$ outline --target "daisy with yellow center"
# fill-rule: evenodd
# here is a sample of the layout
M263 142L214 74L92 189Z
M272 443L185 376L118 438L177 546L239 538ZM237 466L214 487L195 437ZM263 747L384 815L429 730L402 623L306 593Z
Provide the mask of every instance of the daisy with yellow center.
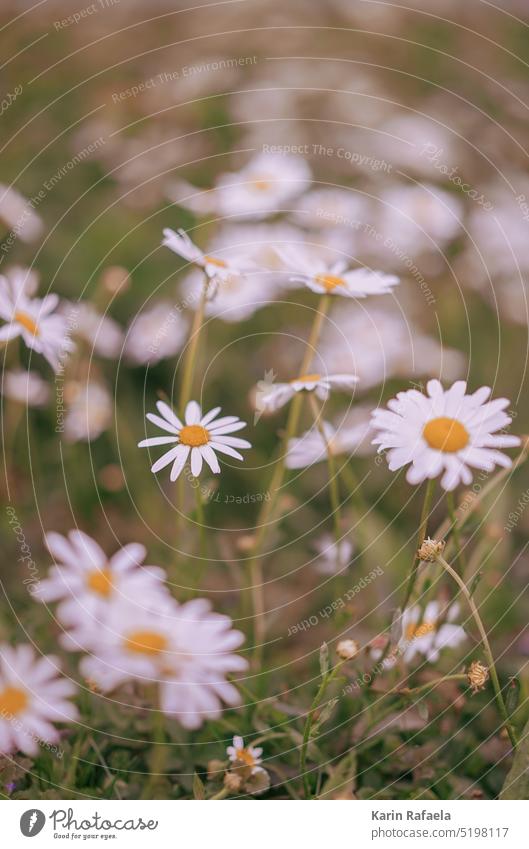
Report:
M189 458L192 476L196 477L200 475L204 460L214 474L220 473L217 452L243 461L243 457L237 449L251 448L249 441L230 435L246 427L246 423L233 416L217 417L222 408L216 407L203 416L200 405L194 401L188 403L185 410L184 424L178 417L169 405L159 400L156 405L159 414L147 413L147 419L158 426L167 435L148 438L141 441L138 447L150 447L162 445L173 445L152 466L151 471L155 473L171 464L170 481L176 481Z
M244 739L240 736L233 737L233 745L227 747L227 753L231 762L237 765L250 768L253 773L261 763L261 757L264 750L260 747L244 746Z
M279 251L287 268L293 272L290 279L294 282L306 285L313 291L323 295L341 296L351 298L363 298L368 296L389 293L400 282L398 277L362 267L350 270L346 261L342 260L329 264L321 257L314 254L314 250L300 245L292 245Z
M68 630L60 640L68 648L76 648L75 634L89 622L96 627L99 619L105 615L110 605L116 598L157 597L166 594L164 571L157 567L143 565L147 550L140 544L132 543L121 548L109 558L96 541L80 530L71 530L66 537L54 532L47 533L45 542L55 562L46 578L39 582L35 594L39 601L49 603L58 602L57 615L62 624L67 626Z
M481 387L472 394L466 392L466 381L457 381L446 391L438 380L429 380L426 395L414 389L402 392L388 402L387 409L376 409L372 416L372 426L377 434L372 443L379 446L379 451L385 451L389 467L393 471L410 464L407 474L408 483L415 484L442 475L441 486L451 492L460 482L468 486L472 481L471 467L491 472L497 464L509 468L512 460L498 449L519 446L520 438L503 432L513 419L504 411L509 405L509 400L504 398L488 401L491 391L489 387Z
M194 244L185 231L181 229L175 231L166 227L163 231L163 245L193 264L204 270L209 278L221 281L227 280L231 277L240 275L249 270L251 265L234 251L230 256L220 257L204 253Z
M41 299L33 297L38 283L37 276L28 270L15 268L6 277L0 276L0 316L6 323L0 330L0 342L6 342L20 336L28 347L46 358L56 372L60 367L61 361L75 346L69 338L66 318L55 311L59 303L58 295L50 294Z
M404 613L402 619L402 637L399 643L399 654L403 656L406 662L411 662L418 654L422 654L430 662L437 662L441 650L445 648L457 648L466 638L465 630L460 626L453 623L460 613L459 604L453 604L446 610L435 600L426 605L423 613L418 605L407 609Z
M229 617L214 613L208 601L198 598L180 605L168 594L158 598L139 595L133 600L114 599L98 623L85 624L85 630L79 634L78 642L89 653L81 661L81 673L103 692L108 692L128 681L136 681L138 685L157 689L157 699L162 711L190 729L198 728L206 719L219 719L223 703L234 706L240 703L239 690L225 677L247 671L248 661L232 652L245 640L243 634L233 629Z
M34 757L38 752L39 742L56 744L60 736L53 722L74 722L78 716L76 708L68 699L76 693L76 685L59 675L58 662L55 657L37 655L32 646L26 643L13 648L5 644L0 646L0 756L20 751Z
M314 392L319 399L323 401L327 400L331 391L334 390L352 393L359 379L354 374L340 374L324 375L313 373L300 376L287 382L271 384L256 392L255 399L256 411L261 412L274 412L286 404L299 392Z

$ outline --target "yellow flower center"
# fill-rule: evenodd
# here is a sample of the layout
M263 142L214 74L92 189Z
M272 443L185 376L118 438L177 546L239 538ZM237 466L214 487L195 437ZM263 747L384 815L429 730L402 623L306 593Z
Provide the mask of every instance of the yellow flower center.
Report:
M124 641L125 648L132 653L143 654L150 656L154 656L163 651L167 648L167 640L164 635L157 632L146 630L138 630L132 632Z
M37 324L32 317L28 314L22 311L16 311L14 317L16 322L20 324L34 336L39 336L39 329Z
M465 427L458 420L447 417L438 417L430 421L424 426L423 433L423 437L431 448L448 453L454 453L465 448L469 441L469 434Z
M202 425L189 425L182 428L179 434L180 443L190 447L198 447L207 444L210 438L209 432Z
M254 188L260 191L268 191L271 186L271 181L263 178L259 178L254 180L252 184Z
M237 748L236 751L236 756L237 760L243 763L247 766L254 766L256 762L254 756L245 748Z
M331 292L333 290L337 287L341 286L345 286L345 281L342 277L330 275L316 275L316 282L323 286L327 292Z
M204 259L204 260L207 264L211 264L220 267L224 268L228 265L225 261L212 256L206 255L205 254Z
M88 588L97 594L107 598L112 593L112 574L110 569L95 569L89 573L86 581Z
M24 690L14 687L8 686L2 691L0 691L0 716L15 716L22 712L26 707L28 703L28 698Z
M436 622L424 622L417 626L413 624L408 625L405 636L408 641L428 635L436 630Z
M294 379L289 382L291 383L300 382L309 383L314 382L318 382L321 378L321 374L306 374Z

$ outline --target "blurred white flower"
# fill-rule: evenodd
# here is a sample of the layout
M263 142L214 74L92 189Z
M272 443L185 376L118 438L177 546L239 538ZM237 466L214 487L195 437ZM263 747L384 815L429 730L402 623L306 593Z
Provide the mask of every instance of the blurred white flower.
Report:
M312 392L322 401L328 400L331 390L353 393L358 379L354 374L319 374L315 373L300 376L288 382L272 384L267 390L256 395L256 401L259 405L258 411L275 412L286 404L298 393L303 391Z
M80 530L71 530L66 537L54 532L46 533L45 542L56 564L49 570L48 577L36 584L35 597L42 602L60 602L56 612L61 622L70 629L62 643L69 648L78 648L74 634L86 624L97 628L98 620L105 615L112 603L117 599L133 601L139 598L144 599L168 592L164 583L166 575L162 568L142 565L146 555L146 550L143 545L136 543L127 544L108 559L96 541Z
M336 295L349 298L363 298L367 296L390 293L393 287L399 284L399 277L361 267L353 270L347 270L348 263L342 260L329 264L323 258L315 256L313 252L298 246L291 246L282 250L281 254L287 266L293 271L292 280L304 284L317 293Z
M180 205L186 207L199 214L217 214L223 217L266 217L282 210L284 204L310 187L311 173L307 163L301 156L285 155L277 153L260 153L255 156L238 172L221 174L217 179L214 188L208 191L201 191L183 182L173 184L171 191L171 198Z
M124 332L118 323L108 315L101 315L91 303L85 301L70 305L71 315L75 315L75 333L87 342L95 353L106 358L114 358L118 357L122 349L124 337Z
M195 478L200 475L204 460L215 475L221 472L216 453L222 453L240 460L245 459L235 448L250 448L251 444L246 440L229 435L246 427L246 423L235 416L217 417L222 408L214 408L204 415L199 404L195 401L190 401L185 408L185 425L181 422L169 405L159 400L156 405L161 416L148 412L146 418L170 435L147 438L141 441L138 447L148 447L173 444L172 448L161 456L150 469L154 474L172 463L170 481L176 481L189 457L191 473Z
M389 237L397 249L417 253L421 251L440 251L461 232L462 227L463 205L459 199L450 193L430 184L395 186L381 193L380 198L380 212L378 226L385 240Z
M46 405L50 396L50 388L48 384L38 373L21 369L7 371L2 375L1 391L4 396L9 398L14 401L29 406L40 407Z
M24 242L33 242L39 237L43 230L43 221L35 211L30 202L16 190L0 183L0 220Z
M465 358L461 353L445 346L421 332L409 312L376 304L362 305L361 311L347 303L332 311L324 327L319 347L316 370L337 371L348 371L357 374L359 378L358 390L363 391L395 376L411 377L426 374L441 374L448 379L458 377L465 368Z
M450 606L446 614L446 621L443 621L441 606L436 600L427 604L423 614L419 606L415 606L404 611L402 618L403 634L398 646L406 662L411 662L418 653L424 655L429 662L435 662L439 659L440 651L445 648L457 648L466 638L466 633L462 627L452 623L459 615L459 607L457 603Z
M491 472L497 464L509 469L512 460L497 449L520 445L519 437L500 432L513 421L504 410L509 404L508 399L501 398L487 402L491 392L490 387L481 387L470 395L466 394L466 381L457 381L446 392L438 380L429 380L427 386L427 395L413 389L402 392L388 402L388 409L378 409L373 412L372 427L378 433L372 443L379 446L379 452L386 451L389 469L394 471L411 464L406 476L409 484L419 484L426 479L433 479L442 473L441 486L448 491L455 489L460 482L469 485L472 481L471 467Z
M277 276L271 273L261 272L253 273L244 275L233 273L215 281L215 285L210 287L209 294L205 309L205 315L215 317L224 321L233 323L246 320L259 310L268 306L276 300L280 293ZM181 282L186 303L198 302L203 282L201 273L193 271Z
M186 340L187 330L187 323L177 308L169 302L160 302L135 316L127 330L125 346L126 357L135 365L154 364L165 358L172 357L181 350Z
M57 294L49 294L41 299L32 297L38 284L38 278L34 273L21 268L13 268L6 277L0 275L0 317L8 323L0 329L0 341L8 341L20 335L29 348L44 356L56 372L60 369L62 359L75 348L69 336L67 319L57 313L52 314L60 302Z
M286 467L291 469L304 468L326 460L330 451L333 456L371 453L368 443L368 437L370 433L369 410L363 407L355 407L337 426L324 421L322 425L325 435L325 441L316 425L301 436L290 440L287 448Z
M179 606L174 600L164 598L151 607L128 603L116 602L97 628L92 628L87 636L92 654L83 658L80 666L82 673L104 691L111 690L130 679L138 679L145 684L158 684L160 710L176 719L187 729L196 729L207 719L218 719L221 715L223 702L232 707L240 704L240 696L235 686L226 680L226 675L247 670L248 664L243 657L231 653L244 641L244 634L233 629L229 617L212 612L208 601L198 598Z
M67 401L68 407L64 423L64 431L66 440L71 442L82 441L94 441L110 426L112 418L114 402L112 396L104 385L100 382L90 381L86 383L71 381L65 385L65 397Z
M347 567L350 563L354 548L352 541L346 537L340 541L338 546L332 534L325 534L314 542L313 546L318 555L317 559L314 562L316 569L321 575L333 575Z
M75 684L59 674L59 660L53 656L37 656L31 644L24 644L13 647L3 643L0 647L0 753L6 755L19 751L31 756L38 755L39 743L54 745L59 742L60 735L52 723L75 722L78 717L77 709L68 699L77 692Z

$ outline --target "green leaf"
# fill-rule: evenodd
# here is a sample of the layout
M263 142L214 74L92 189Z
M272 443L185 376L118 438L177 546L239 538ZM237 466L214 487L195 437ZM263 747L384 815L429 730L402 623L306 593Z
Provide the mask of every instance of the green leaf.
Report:
M520 680L516 677L512 677L508 683L505 692L505 704L510 717L517 709L520 697Z
M204 800L206 797L205 792L205 788L204 784L198 774L195 771L193 778L193 795L196 800Z
M356 784L357 760L356 750L352 749L346 756L341 759L335 767L331 769L330 774L323 786L318 798L347 798L354 792Z
M528 721L523 730L520 741L516 749L512 766L507 776L502 790L499 799L520 800L529 799L529 723Z

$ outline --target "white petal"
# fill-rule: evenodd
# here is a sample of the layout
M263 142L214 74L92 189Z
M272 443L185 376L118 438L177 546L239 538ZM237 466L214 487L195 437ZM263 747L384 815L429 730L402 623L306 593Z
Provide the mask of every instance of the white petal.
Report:
M202 469L203 461L202 455L200 449L196 448L192 448L191 453L191 471L194 476L197 477L199 476Z
M196 401L190 401L187 405L185 411L185 421L187 425L191 425L199 423L201 418L201 409L199 405Z
M191 450L189 446L180 445L177 450L173 466L171 470L170 476L170 480L173 482L178 478L184 466L189 454L190 450Z

